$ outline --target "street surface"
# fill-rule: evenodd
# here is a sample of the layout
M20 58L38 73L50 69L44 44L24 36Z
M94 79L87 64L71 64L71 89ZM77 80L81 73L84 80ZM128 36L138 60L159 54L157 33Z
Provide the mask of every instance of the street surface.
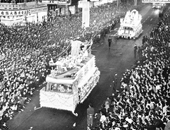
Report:
M53 109L47 108L41 108L34 111L34 107L39 105L39 91L36 91L32 100L27 106L24 112L18 114L18 115L8 122L9 128L11 130L27 130L31 127L33 127L32 130L73 130L71 129L78 130L86 130L86 110L89 103L92 103L96 111L100 109L101 106L107 97L111 95L113 88L112 83L115 74L118 74L118 79L119 81L124 71L131 68L135 61L134 56L134 52L133 48L135 44L141 45L142 41L142 35L148 35L152 28L157 24L158 20L158 14L155 13L155 10L152 9L150 5L145 5L139 12L143 17L142 21L143 27L143 33L138 39L134 40L119 39L114 42L111 46L110 52L108 47L107 40L106 40L99 46L94 45L92 48L92 52L96 57L96 64L101 72L100 81L86 100L83 104L78 105L76 111L80 116L76 117L70 112ZM76 121L77 126L73 129L73 125ZM113 35L115 34L117 29L119 25L117 25Z

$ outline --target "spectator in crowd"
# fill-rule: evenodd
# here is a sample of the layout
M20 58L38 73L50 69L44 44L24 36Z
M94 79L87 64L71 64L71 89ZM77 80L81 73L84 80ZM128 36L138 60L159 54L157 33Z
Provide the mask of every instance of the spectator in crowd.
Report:
M89 108L87 110L87 126L91 128L93 125L93 121L94 113L94 109L91 104L89 104Z

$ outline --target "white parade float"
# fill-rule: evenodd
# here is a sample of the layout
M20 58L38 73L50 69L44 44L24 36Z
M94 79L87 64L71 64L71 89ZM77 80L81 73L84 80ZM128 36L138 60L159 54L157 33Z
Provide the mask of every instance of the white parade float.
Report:
M131 10L133 11L128 11L125 16L125 17L120 19L120 28L118 30L117 35L119 39L120 37L123 38L134 39L138 37L143 31L142 29L142 25L141 23L142 17L138 12L137 10Z
M70 111L74 113L76 107L79 103L83 103L83 102L88 96L96 85L99 80L100 72L96 66L95 63L95 56L90 53L91 45L89 44L84 44L84 47L82 51L80 48L80 44L83 44L79 41L72 41L71 55L61 58L55 63L52 61L50 61L50 65L55 67L56 68L51 71L51 74L46 77L46 79L47 85L43 88L40 91L40 106L43 107L53 108L57 109Z

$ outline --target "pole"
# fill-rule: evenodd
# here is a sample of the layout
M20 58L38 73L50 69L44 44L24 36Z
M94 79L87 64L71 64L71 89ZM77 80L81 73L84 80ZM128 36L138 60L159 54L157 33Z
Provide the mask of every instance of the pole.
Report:
M119 15L120 11L120 7L119 9L120 4L120 0L117 0L117 10Z
M134 6L137 6L137 0L134 0Z
M35 4L37 7L38 3L38 0L35 0Z
M27 0L24 0L24 6L26 6L26 4Z

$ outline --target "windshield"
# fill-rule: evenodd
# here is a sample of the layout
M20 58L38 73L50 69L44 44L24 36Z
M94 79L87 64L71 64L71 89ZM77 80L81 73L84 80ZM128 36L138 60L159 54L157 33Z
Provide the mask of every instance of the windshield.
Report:
M129 27L124 27L124 30L133 31L133 28Z
M70 93L70 95L73 91L72 90L72 85L66 84L59 84L51 83L47 83L46 89L44 90L49 91L50 91L62 93Z
M125 34L126 33L130 33L130 31L133 31L133 28L129 27L124 27L123 29Z

